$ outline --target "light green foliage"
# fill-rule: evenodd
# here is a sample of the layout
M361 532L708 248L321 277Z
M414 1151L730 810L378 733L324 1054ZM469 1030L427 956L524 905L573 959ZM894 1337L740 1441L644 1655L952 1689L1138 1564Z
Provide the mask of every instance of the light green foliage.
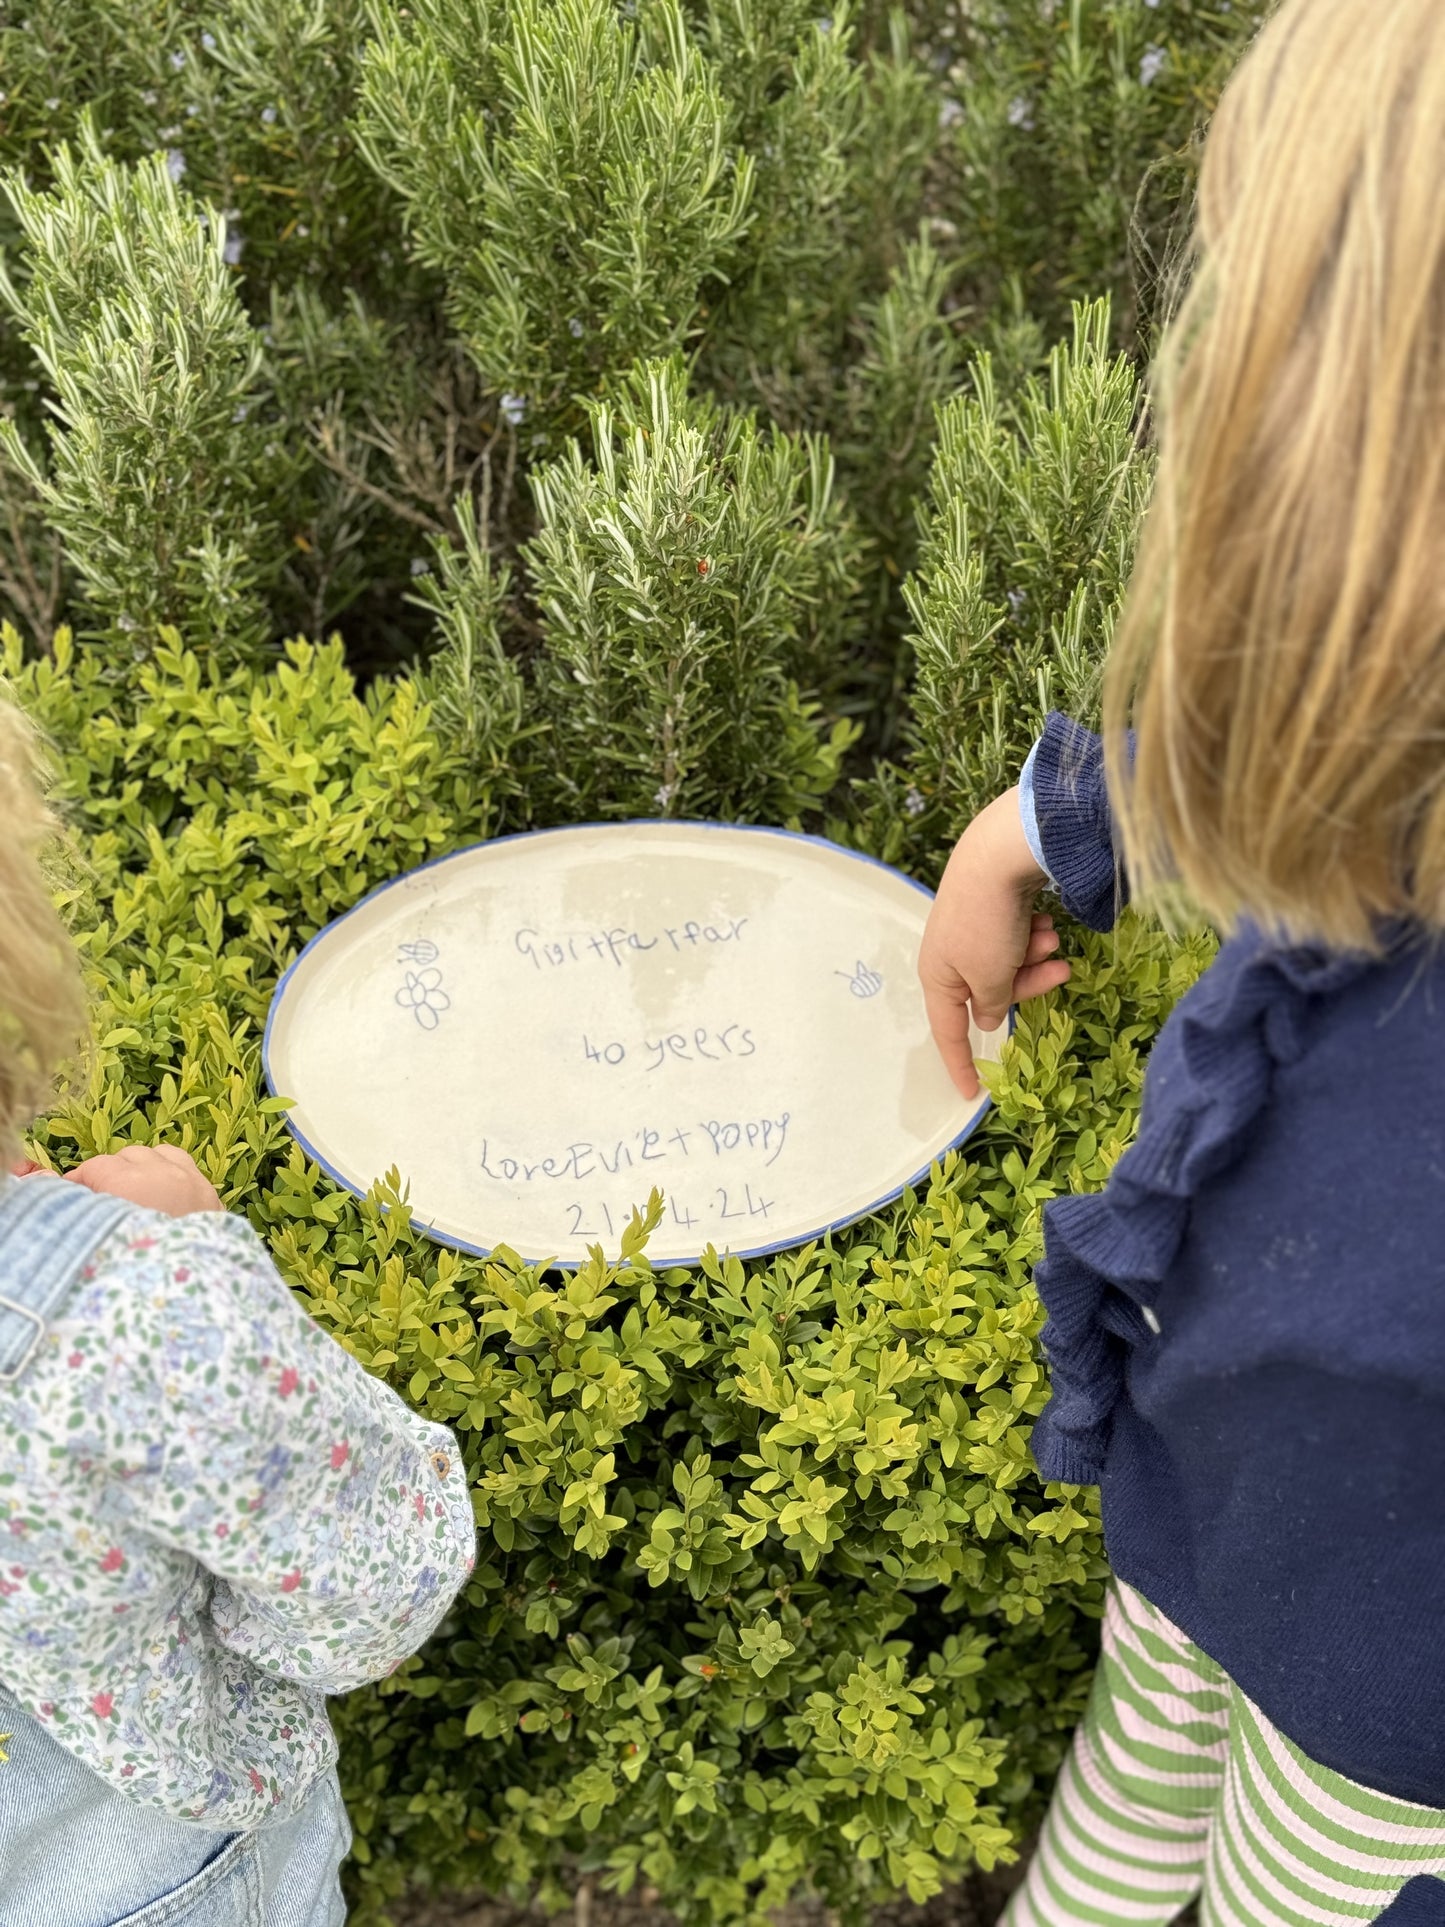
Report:
M264 673L183 652L173 631L125 686L60 630L53 659L23 664L19 635L4 628L5 671L14 691L58 749L57 797L75 830L71 914L98 1000L97 1047L84 1091L44 1129L43 1138L64 1160L162 1136L197 1150L219 1186L242 1195L282 1138L276 1105L258 1099L258 1039L276 976L310 934L375 884L444 850L487 834L493 820L489 800L454 749L439 743L414 684L378 682L361 698L336 646L292 645L282 663Z
M268 626L258 591L263 555L277 568L277 544L262 501L270 452L261 426L253 420L260 351L223 262L224 227L213 211L204 222L178 193L162 155L128 168L106 160L89 125L78 152L64 146L54 154L55 191L35 192L14 172L1 181L25 236L27 274L21 283L0 267L0 300L14 314L54 393L47 460L25 442L13 422L0 422L0 454L29 481L81 581L93 632L127 650L148 645L169 624L194 644L234 655L255 647Z

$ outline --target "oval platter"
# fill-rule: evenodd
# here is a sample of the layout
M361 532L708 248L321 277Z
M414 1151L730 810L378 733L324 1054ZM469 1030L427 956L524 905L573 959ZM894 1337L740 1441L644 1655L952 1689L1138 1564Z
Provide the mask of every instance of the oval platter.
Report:
M393 1166L402 1174L414 1223L440 1241L477 1255L504 1244L527 1260L579 1264L595 1244L613 1255L632 1211L657 1187L666 1207L646 1250L653 1263L692 1263L709 1245L749 1257L803 1243L888 1203L971 1130L988 1105L957 1094L931 1041L914 964L932 895L898 871L821 839L777 830L700 823L639 822L528 833L461 850L384 884L316 936L283 976L272 1002L263 1046L267 1080L306 1154L358 1196ZM978 1055L994 1057L1006 1028L973 1039Z

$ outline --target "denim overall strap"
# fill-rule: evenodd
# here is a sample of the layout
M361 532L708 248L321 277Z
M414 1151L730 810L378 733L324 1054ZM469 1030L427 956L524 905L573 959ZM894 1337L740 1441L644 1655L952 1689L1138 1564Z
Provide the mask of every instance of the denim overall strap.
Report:
M71 1291L86 1261L120 1220L137 1209L130 1201L101 1195L44 1172L0 1185L0 1387L14 1383L32 1363L45 1334L47 1322Z

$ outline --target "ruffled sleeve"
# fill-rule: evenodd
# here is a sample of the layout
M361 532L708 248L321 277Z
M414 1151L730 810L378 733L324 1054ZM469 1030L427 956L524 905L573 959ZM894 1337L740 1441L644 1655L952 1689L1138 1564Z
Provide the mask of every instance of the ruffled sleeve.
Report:
M1151 1299L1179 1253L1196 1191L1241 1155L1255 1120L1269 1102L1275 1070L1297 1059L1304 1047L1310 1005L1366 969L1367 960L1272 944L1251 929L1231 940L1210 970L1181 1001L1154 1044L1138 1138L1119 1160L1103 1193L1059 1198L1044 1208L1045 1257L1036 1270L1036 1285L1048 1315L1042 1338L1052 1374L1052 1399L1034 1427L1032 1450L1043 1478L1081 1485L1099 1482L1130 1351L1153 1337Z
M1098 736L1059 712L1050 712L1029 759L1031 802L1043 864L1067 911L1090 929L1110 931L1128 899L1128 889L1114 841L1112 815L1105 781L1103 744Z

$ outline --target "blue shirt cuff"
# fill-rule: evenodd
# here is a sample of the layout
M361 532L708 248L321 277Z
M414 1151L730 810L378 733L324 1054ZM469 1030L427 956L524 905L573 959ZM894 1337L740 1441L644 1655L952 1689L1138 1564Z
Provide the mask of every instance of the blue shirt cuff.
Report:
M1038 823L1034 784L1034 767L1039 745L1037 741L1031 749L1021 772L1018 783L1020 818L1025 837L1032 856L1051 884L1055 882L1044 856Z

